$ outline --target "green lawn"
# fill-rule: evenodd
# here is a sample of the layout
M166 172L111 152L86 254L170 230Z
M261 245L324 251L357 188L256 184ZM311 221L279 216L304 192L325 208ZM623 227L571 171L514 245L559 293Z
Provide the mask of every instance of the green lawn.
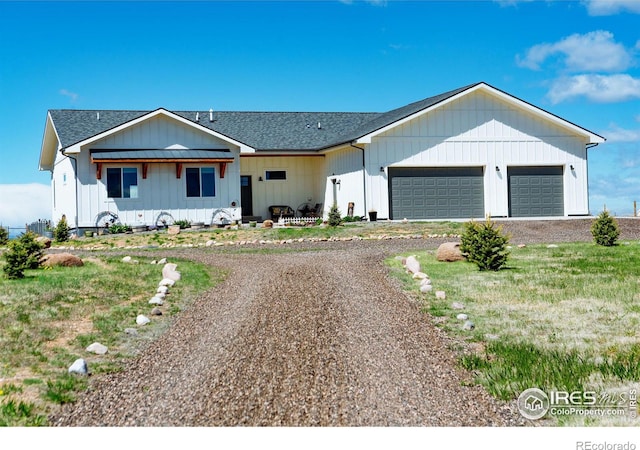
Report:
M505 400L515 399L524 389L536 387L546 392L554 390L609 392L616 395L640 387L640 242L628 242L612 247L603 247L588 243L561 244L556 248L538 245L512 249L507 268L498 272L480 272L475 265L465 262L449 263L437 262L434 250L417 254L423 271L429 275L435 290L445 291L446 299L438 300L433 293L420 294L417 283L404 273L399 260L391 259L387 261L394 271L419 298L438 324L463 341L460 361L463 367L475 372L478 381L494 395ZM608 424L610 419L583 419L574 417L560 419L560 423L575 424ZM464 312L475 325L474 331L463 331L461 322L456 316ZM463 303L464 310L453 309L453 302ZM616 419L613 423L627 423Z
M164 329L175 314L186 307L198 294L214 284L222 275L207 267L186 261L175 261L183 278L171 290L163 308L163 315L154 318L151 324L145 327L137 327L135 320L138 314L150 315L151 306L148 302L155 292L162 275L162 266L150 264L151 259L140 259L139 264L123 263L117 257L107 258L85 258L85 266L78 268L61 267L25 271L25 279L10 280L0 276L0 397L0 425L46 425L45 415L53 405L73 401L75 393L86 385L86 378L67 375L67 369L78 357L87 360L91 373L95 374L119 370L123 361ZM92 355L84 350L92 342L100 342L110 349L105 356ZM124 328L138 328L137 337L124 333Z

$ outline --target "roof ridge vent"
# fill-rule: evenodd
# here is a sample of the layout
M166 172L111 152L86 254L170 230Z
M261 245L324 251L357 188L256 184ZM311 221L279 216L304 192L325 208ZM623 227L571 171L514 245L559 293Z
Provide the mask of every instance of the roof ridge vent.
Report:
M213 119L213 110L212 107L209 111L209 121L211 122L215 121Z
M100 119L100 112L98 112L100 111L96 112L96 118L98 122Z
M199 112L196 112L195 121L198 122L199 120Z

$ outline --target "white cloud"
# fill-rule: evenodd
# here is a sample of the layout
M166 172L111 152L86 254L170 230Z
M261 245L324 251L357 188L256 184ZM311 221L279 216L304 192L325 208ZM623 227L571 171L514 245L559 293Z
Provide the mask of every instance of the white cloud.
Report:
M79 95L76 93L69 91L66 89L60 89L59 94L70 98L71 101L74 102L78 99Z
M603 132L603 134L606 138L608 143L621 142L636 142L640 143L640 129L633 130L625 129L621 128L614 124L611 124L609 130Z
M51 219L51 193L50 186L37 183L29 184L0 184L0 224L6 227L23 227L27 224L39 219Z
M583 35L579 34L574 34L554 43L544 43L533 46L527 52L524 58L516 57L516 61L520 66L535 70L540 70L542 64L550 58L557 55L561 55L565 68L570 71L600 71L613 72L625 70L633 64L632 54L622 44L615 42L613 34L607 31L597 30Z
M593 16L614 15L623 12L627 12L640 14L640 1L636 0L585 0L584 2L586 5L589 15Z
M633 99L640 99L640 79L634 78L627 74L604 75L590 74L586 74L567 77L563 77L554 81L550 90L548 96L552 103L556 104L577 97L585 97L590 100L596 102L607 103L625 101Z

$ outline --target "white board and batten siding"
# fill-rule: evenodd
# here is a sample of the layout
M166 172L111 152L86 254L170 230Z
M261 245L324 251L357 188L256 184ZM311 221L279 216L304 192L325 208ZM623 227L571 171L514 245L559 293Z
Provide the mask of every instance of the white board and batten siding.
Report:
M365 216L369 207L365 204L364 187L365 180L363 176L362 150L351 147L347 147L332 151L326 154L326 158L325 175L323 179L324 183L325 212L328 213L334 201L334 191L335 193L335 200L342 216L347 215L349 202L355 203L354 210L354 216ZM334 186L332 179L340 182Z
M240 172L239 149L220 139L167 118L160 116L140 123L125 130L91 143L78 154L74 155L78 160L78 201L81 214L78 227L95 227L97 215L105 211L115 212L122 223L133 225L141 224L154 225L160 212L167 212L176 220L210 223L215 210L230 207L234 200L239 206L240 194ZM183 163L181 178L176 177L176 163L150 163L148 167L147 178L143 179L141 163L103 163L101 180L96 180L96 164L91 164L89 149L120 149L125 150L149 149L230 149L235 161L226 164L225 178L220 178L220 163ZM106 172L109 167L137 167L138 198L108 198L106 185L107 179ZM215 197L187 198L185 169L190 167L213 167L215 172ZM74 198L73 194L67 198Z
M508 216L508 183L507 172L509 167L536 166L561 166L565 168L563 177L565 204L565 215L585 215L589 213L587 193L587 164L584 138L526 111L516 108L497 98L482 92L475 92L414 118L373 138L371 144L367 145L365 164L367 169L367 203L377 208L379 217L388 217L389 211L388 182L388 167L484 167L484 195L485 213L494 216ZM384 167L386 171L380 173L380 167ZM574 165L574 170L569 170L570 165Z
M313 204L322 202L324 186L321 182L321 176L324 164L324 159L323 155L313 156L252 156L241 156L241 175L251 177L253 205L253 216L260 216L264 219L270 218L268 207L274 205L287 205L295 209L303 203L309 202ZM286 171L286 180L267 180L266 171Z

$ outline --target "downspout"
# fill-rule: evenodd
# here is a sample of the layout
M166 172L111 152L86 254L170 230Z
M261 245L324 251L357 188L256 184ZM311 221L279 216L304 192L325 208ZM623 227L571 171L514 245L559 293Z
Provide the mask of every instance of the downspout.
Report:
M587 163L587 164L585 164L586 175L587 185L587 195L588 213L591 214L591 207L589 199L590 195L589 196L588 174L588 150L595 147L599 145L599 143L590 143L585 146L585 159Z
M67 155L64 150L61 150L61 153L66 157L73 161L75 189L75 214L74 221L76 237L77 235L79 238L78 222L78 187L77 164L77 158Z
M366 181L366 177L365 154L365 149L354 145L351 142L350 145L353 148L358 149L362 151L362 160L363 182L363 203L364 209L363 208L364 213L363 216L366 216L367 212L367 198Z

